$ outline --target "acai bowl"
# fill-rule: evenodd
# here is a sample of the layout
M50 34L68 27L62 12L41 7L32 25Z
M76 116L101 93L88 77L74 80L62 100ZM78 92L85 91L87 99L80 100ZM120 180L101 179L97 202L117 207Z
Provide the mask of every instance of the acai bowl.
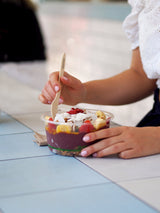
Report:
M51 151L57 154L67 156L80 156L80 153L82 149L98 141L95 141L91 143L86 143L82 140L83 136L87 133L96 131L102 129L109 128L111 119L113 119L113 114L109 112L90 109L86 109L74 108L73 107L66 111L63 109L59 108L55 118L54 121L51 116L52 115L48 115L48 113L45 114L40 118L44 121L47 140L48 146Z

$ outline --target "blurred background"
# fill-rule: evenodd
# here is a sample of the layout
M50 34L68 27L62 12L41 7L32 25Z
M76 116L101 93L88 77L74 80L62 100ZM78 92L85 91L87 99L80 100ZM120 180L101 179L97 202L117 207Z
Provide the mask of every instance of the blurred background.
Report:
M106 78L121 72L129 67L131 59L131 47L122 28L123 21L130 12L131 8L126 1L89 0L85 1L73 0L61 0L57 1L53 0L0 0L1 5L0 22L0 72L5 74L12 78L16 79L40 92L44 85L48 77L49 73L60 69L61 56L65 52L67 56L66 61L66 71L78 78L83 82L90 80ZM153 102L151 96L137 103L121 106L98 106L99 110L101 108L111 112L115 115L114 121L120 124L134 126L144 115L151 107ZM97 106L80 104L81 107L97 108ZM8 3L11 8L4 7Z

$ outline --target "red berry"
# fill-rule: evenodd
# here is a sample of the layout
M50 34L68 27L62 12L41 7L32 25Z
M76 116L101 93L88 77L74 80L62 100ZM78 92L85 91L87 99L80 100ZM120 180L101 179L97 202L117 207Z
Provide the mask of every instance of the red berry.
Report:
M77 108L71 108L71 110L66 113L72 114L83 113L84 111L84 110Z
M79 132L83 132L88 133L94 130L94 126L92 125L90 121L89 122L87 121L86 123L86 120L84 124L81 124L83 125L79 128Z
M83 122L86 123L91 124L91 121L90 120L87 120Z
M53 123L52 123L53 120L50 116L49 121L52 121L50 122L48 122L48 127L50 130L55 129L56 129L56 125Z

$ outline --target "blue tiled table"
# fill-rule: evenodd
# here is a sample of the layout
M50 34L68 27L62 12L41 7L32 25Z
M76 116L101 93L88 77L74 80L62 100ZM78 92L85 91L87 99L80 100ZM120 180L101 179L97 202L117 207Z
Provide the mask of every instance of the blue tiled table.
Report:
M122 29L122 21L130 11L130 7L126 3L84 2L67 2L47 1L40 5L39 15L47 46L47 52L48 58L46 62L18 63L8 63L0 64L0 110L4 111L0 115L0 213L70 213L75 212L92 213L96 212L105 213L154 213L160 211L160 155L149 156L142 158L126 160L121 159L115 156L110 156L101 159L91 158L78 158L59 156L51 153L48 147L40 147L33 142L33 131L37 131L43 134L43 125L40 121L40 115L50 110L50 106L42 105L38 100L38 96L46 81L49 73L59 69L61 54L65 51L67 55L66 66L67 71L78 78L83 82L97 79L110 77L126 69L130 64L130 44L127 40ZM144 115L150 108L152 104L152 96L141 102L123 106L93 106L93 107L112 112L115 117L115 121L123 125L135 125L138 119ZM80 106L88 107L84 104Z
M86 213L91 212L112 212L143 213L155 213L157 211L129 193L122 188L81 162L77 159L72 157L59 156L50 152L48 147L40 147L33 142L33 131L5 113L1 113L0 134L0 212L7 213L44 212L51 213L49 212L59 213L82 212Z

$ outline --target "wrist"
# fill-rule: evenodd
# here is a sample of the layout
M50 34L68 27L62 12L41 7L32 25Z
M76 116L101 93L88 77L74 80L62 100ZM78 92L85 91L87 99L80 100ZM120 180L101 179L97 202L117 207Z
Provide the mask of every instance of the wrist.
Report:
M152 132L154 133L153 134L152 137L156 143L157 144L156 149L157 153L160 153L160 126L156 127L152 127L156 130Z
M86 83L83 83L82 86L83 87L82 90L81 103L87 103L87 90Z

